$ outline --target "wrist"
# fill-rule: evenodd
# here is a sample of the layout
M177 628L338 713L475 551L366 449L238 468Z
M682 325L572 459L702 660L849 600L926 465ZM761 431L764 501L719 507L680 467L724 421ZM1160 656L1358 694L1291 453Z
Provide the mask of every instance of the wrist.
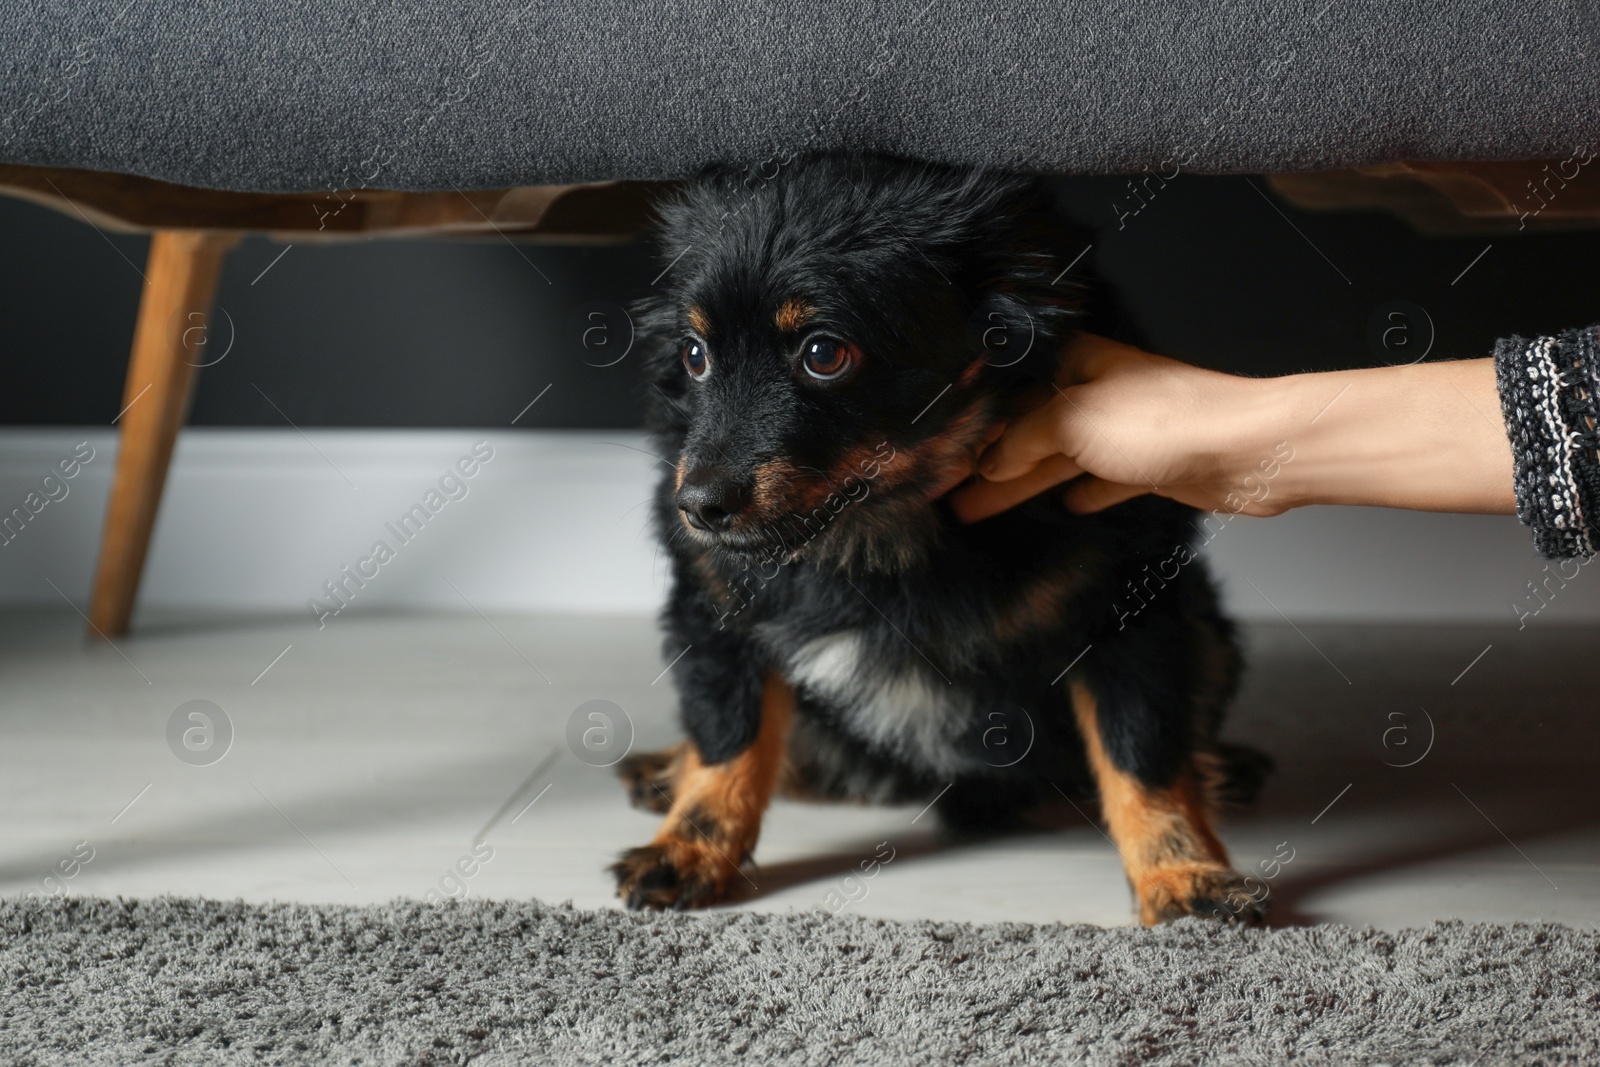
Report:
M1262 432L1277 442L1285 442L1289 456L1274 488L1279 511L1320 503L1332 503L1328 495L1344 485L1346 470L1346 446L1339 441L1346 429L1339 412L1355 387L1354 372L1304 373L1262 380L1270 398Z
M1217 409L1222 413L1212 463L1214 484L1246 501L1244 514L1271 515L1300 505L1299 488L1290 470L1297 454L1291 430L1311 416L1302 414L1310 391L1303 380L1307 375L1272 378L1230 377L1224 404Z

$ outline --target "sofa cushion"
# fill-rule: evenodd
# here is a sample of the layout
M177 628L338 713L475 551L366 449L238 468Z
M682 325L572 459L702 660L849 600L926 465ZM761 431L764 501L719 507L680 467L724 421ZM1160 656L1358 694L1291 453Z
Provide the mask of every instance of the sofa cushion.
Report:
M1407 159L1565 158L1600 141L1600 6L1590 2L1442 3L1390 0L910 0L583 1L439 0L415 7L372 0L0 0L0 161L109 170L216 188L269 191L373 187L432 189L686 176L713 159L777 163L795 151L869 148L938 160L1059 172L1294 171Z

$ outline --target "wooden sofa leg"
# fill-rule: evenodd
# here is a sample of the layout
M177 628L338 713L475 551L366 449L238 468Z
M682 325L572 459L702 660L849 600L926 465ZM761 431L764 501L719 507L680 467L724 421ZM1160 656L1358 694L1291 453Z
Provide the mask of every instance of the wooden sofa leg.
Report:
M146 280L134 334L120 420L120 442L89 614L91 635L111 637L127 632L177 433L186 417L195 368L217 358L207 336L210 310L223 259L238 233L163 229L152 234L145 276Z

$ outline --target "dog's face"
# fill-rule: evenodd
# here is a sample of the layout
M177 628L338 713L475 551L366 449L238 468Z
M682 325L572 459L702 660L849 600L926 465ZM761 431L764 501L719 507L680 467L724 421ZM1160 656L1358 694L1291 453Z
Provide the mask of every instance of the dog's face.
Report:
M673 504L685 537L725 553L749 557L825 557L890 568L907 563L934 518L932 501L970 474L973 457L1004 410L1004 395L1022 380L1048 374L1055 361L1046 336L1057 323L1050 307L1036 313L1016 295L1016 278L996 273L1000 254L992 245L1015 227L1016 183L903 165L867 167L821 159L757 184L707 181L665 212L667 252L682 248L669 295L652 312L652 329L661 340L655 370L659 417L677 447Z

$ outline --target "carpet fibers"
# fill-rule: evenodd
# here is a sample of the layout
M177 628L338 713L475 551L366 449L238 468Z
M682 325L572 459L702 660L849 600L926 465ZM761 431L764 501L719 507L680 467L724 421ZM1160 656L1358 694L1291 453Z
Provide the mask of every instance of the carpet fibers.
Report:
M1600 1062L1600 933L1550 925L1439 924L1397 935L1335 926L1240 932L1193 919L1159 929L935 923L739 913L653 917L530 903L365 906L256 905L169 898L145 901L84 899L0 904L0 1061L7 1063L334 1063L430 1064L734 1062L797 1064L874 1063L1318 1063L1543 1064Z

